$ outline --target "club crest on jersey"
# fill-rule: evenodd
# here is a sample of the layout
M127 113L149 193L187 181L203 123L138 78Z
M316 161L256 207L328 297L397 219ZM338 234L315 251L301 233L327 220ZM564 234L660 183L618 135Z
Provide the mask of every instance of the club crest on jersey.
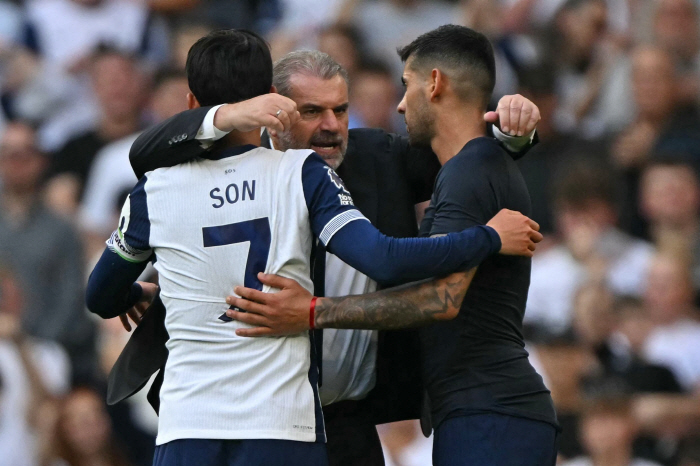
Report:
M342 180L332 168L328 166L325 167L328 173L330 179L337 188L342 190L349 194L349 192L345 186Z

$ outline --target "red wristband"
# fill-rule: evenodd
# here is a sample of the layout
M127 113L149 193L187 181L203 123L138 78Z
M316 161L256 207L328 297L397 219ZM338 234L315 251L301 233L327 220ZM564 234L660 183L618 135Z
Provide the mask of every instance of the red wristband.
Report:
M309 321L310 329L315 329L315 308L317 299L318 298L314 296L311 301L310 306L310 310Z

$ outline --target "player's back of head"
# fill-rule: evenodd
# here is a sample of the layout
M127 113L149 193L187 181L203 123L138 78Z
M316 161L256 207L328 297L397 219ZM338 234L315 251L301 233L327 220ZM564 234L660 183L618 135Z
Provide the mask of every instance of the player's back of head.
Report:
M465 101L480 101L485 108L491 97L495 83L495 61L493 49L488 39L482 34L472 29L463 26L451 25L444 25L420 36L408 45L399 49L398 53L403 62L412 70L427 73L436 68L447 75L456 94Z
M198 40L189 50L186 65L187 78L190 90L201 106L205 106L238 102L269 93L272 85L273 66L269 46L262 37L250 31L229 29L214 31Z

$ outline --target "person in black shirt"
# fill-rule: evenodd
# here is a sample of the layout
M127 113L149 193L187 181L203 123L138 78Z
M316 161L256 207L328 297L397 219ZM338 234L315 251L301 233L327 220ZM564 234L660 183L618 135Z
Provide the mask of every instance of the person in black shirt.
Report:
M522 323L530 280L530 259L526 257L490 256L476 269L435 281L361 296L338 298L318 298L315 302L315 315L310 315L308 299L288 280L264 277L264 281L283 290L275 296L236 287L235 292L243 298L230 297L227 303L252 312L247 314L231 310L227 315L241 321L269 327L264 333L279 331L272 308L291 307L296 299L303 315L319 328L394 328L434 323L421 330L423 381L426 389L435 436L433 458L435 465L555 465L558 426L552 399L541 378L529 363L522 335ZM503 208L530 214L531 208L527 187L514 161L495 143L486 138L481 116L494 88L495 68L492 48L485 36L463 26L444 26L423 35L399 52L406 65L402 79L407 91L397 110L404 114L412 146L430 146L442 164L431 202L419 231L425 236L443 235L473 225L483 224ZM238 334L256 334L250 328Z

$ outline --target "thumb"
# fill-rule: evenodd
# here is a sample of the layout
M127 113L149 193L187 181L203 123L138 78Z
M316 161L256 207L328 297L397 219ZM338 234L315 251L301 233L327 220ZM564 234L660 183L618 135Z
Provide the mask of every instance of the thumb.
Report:
M293 280L276 275L272 274L266 274L262 272L258 274L258 279L264 284L276 288L280 289L289 288L297 283Z
M484 121L494 124L498 122L499 118L498 112L490 111L486 113L485 113L483 117Z

